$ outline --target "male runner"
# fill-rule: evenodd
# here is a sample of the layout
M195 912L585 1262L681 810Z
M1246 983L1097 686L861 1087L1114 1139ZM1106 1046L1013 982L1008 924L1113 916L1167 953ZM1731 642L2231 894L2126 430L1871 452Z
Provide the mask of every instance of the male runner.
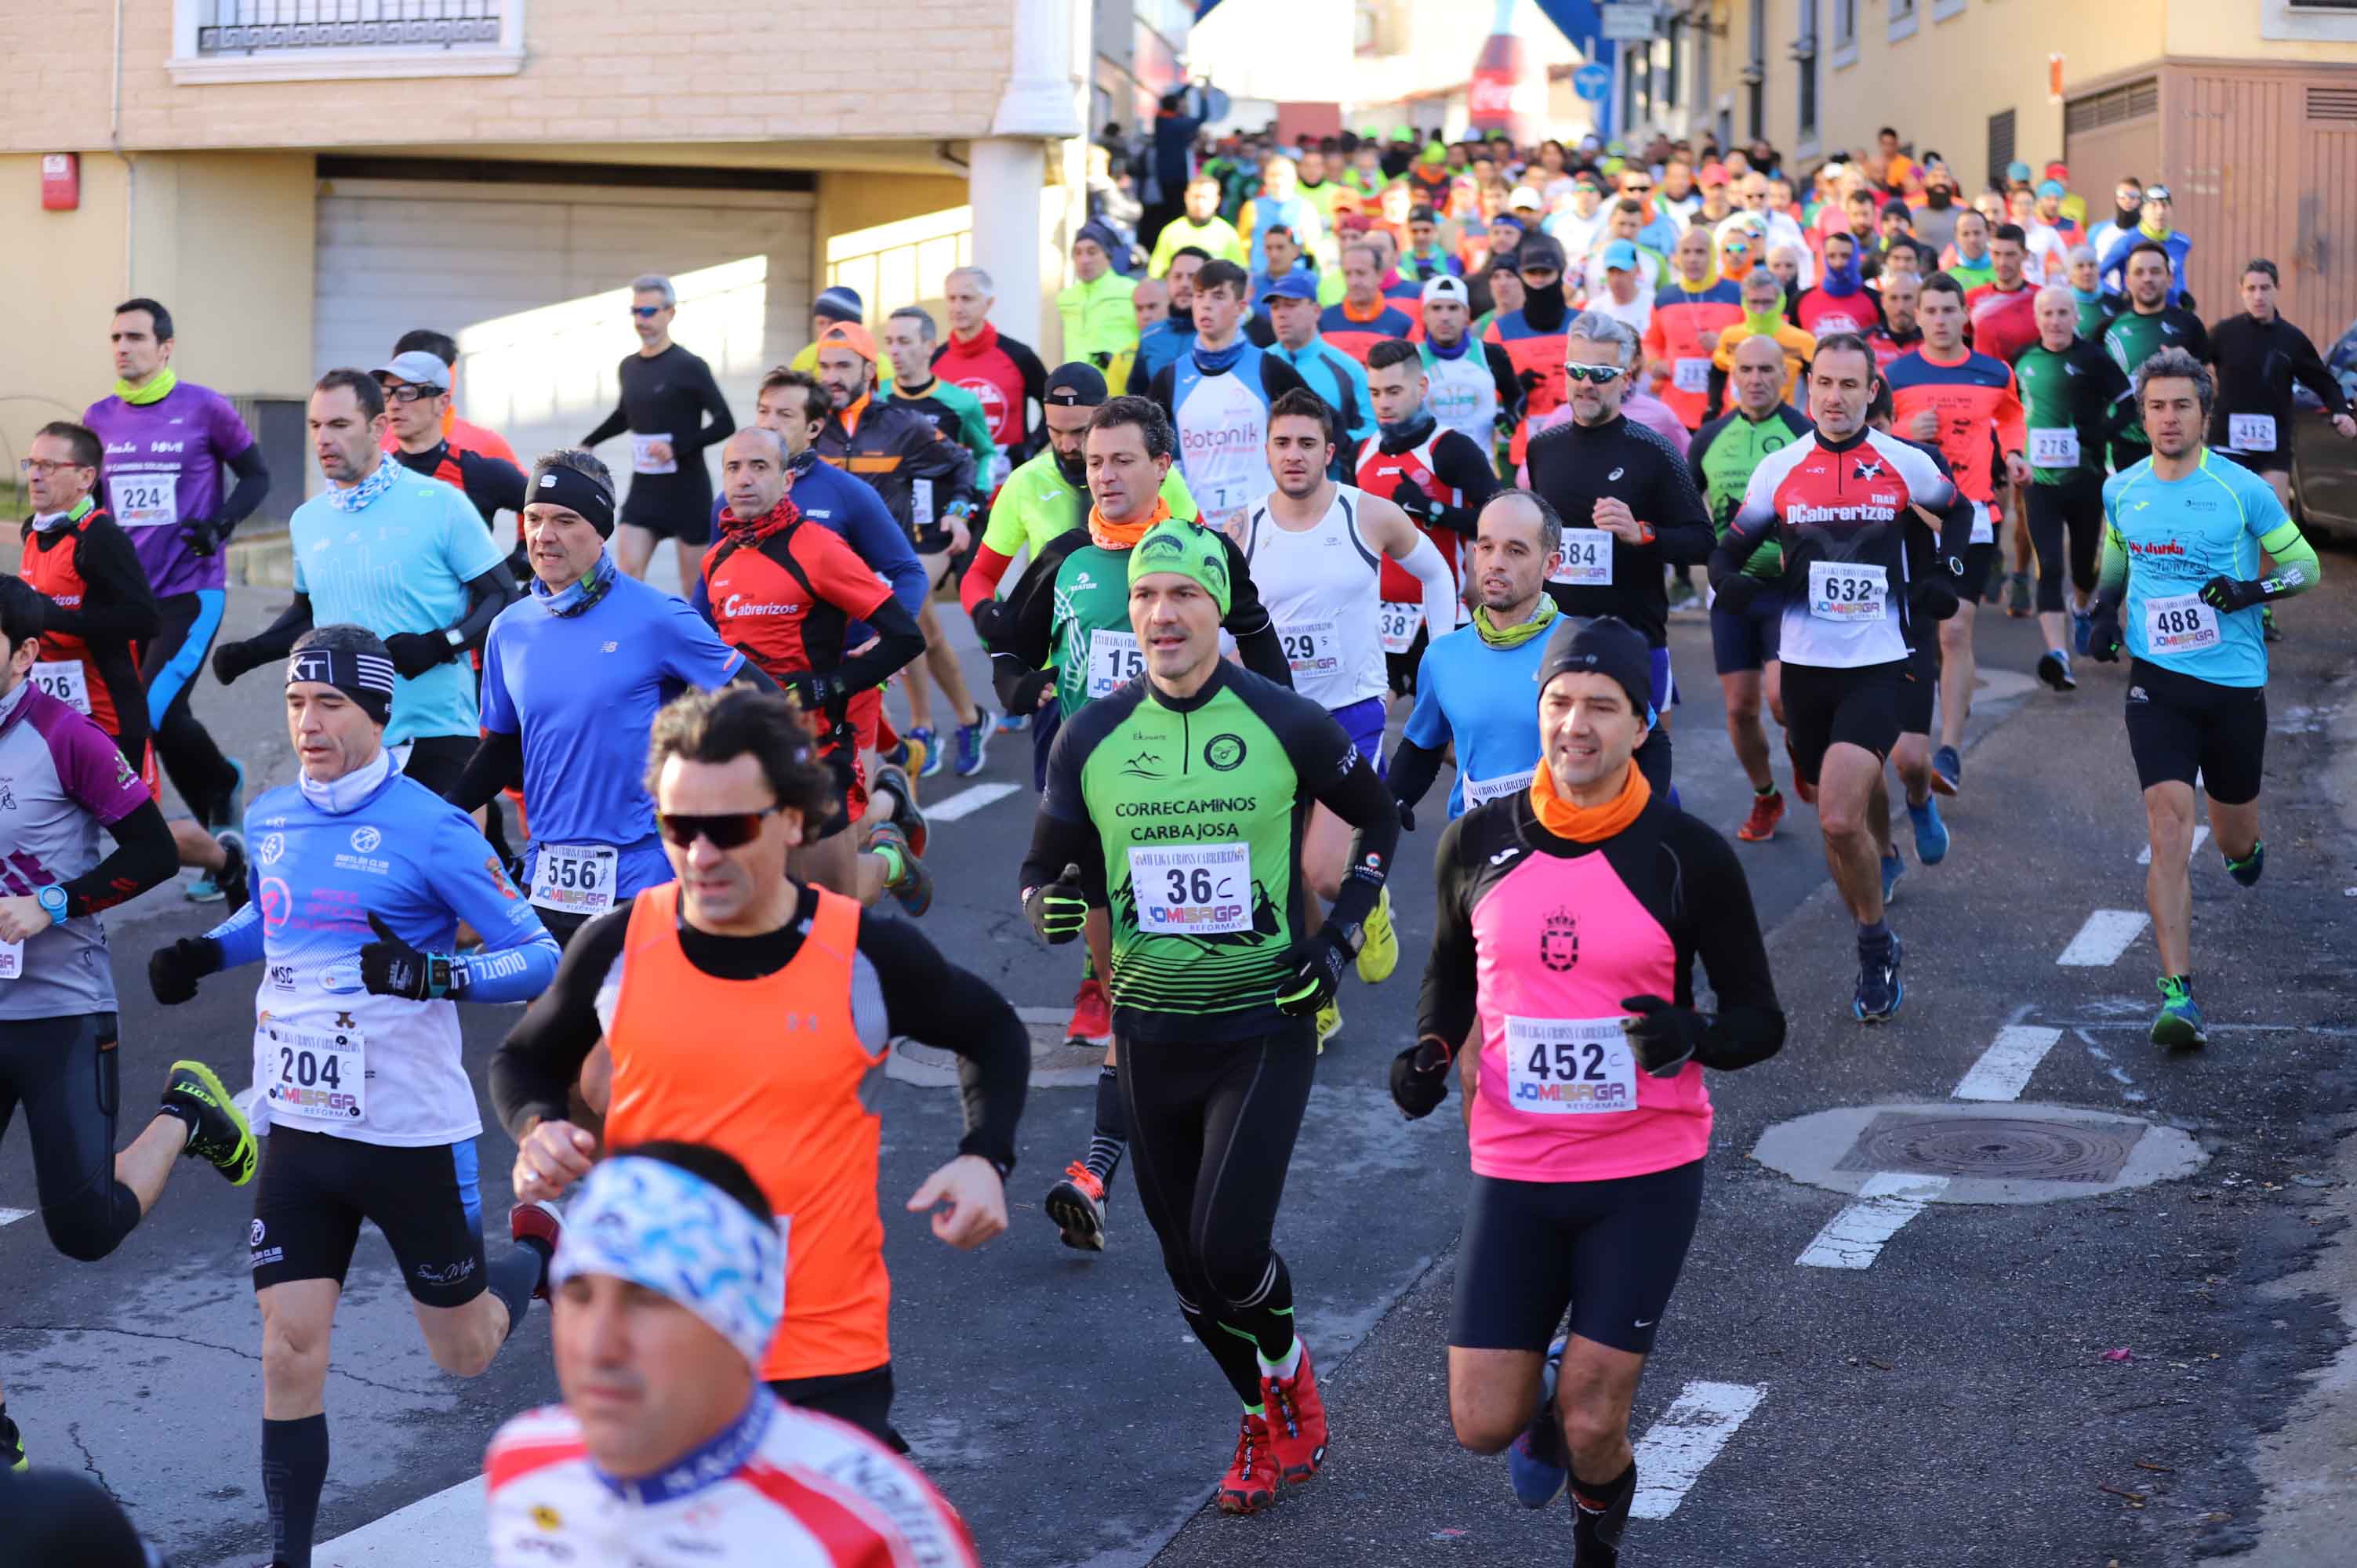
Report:
M1418 586L1421 618L1434 625L1453 624L1458 599L1451 565L1400 507L1379 495L1328 479L1335 445L1330 415L1313 392L1286 393L1270 406L1269 461L1276 486L1251 515L1243 553L1286 650L1295 691L1325 707L1382 776L1388 676L1379 628L1381 566L1394 562ZM1339 817L1320 805L1313 810L1304 838L1303 871L1315 898L1329 904L1339 896L1351 834ZM1386 894L1369 913L1356 966L1360 978L1372 985L1390 976L1399 953ZM1318 1017L1320 1047L1340 1028L1339 1002L1329 1002Z
M1528 490L1506 489L1495 493L1480 510L1467 564L1473 610L1470 624L1430 640L1415 673L1415 702L1388 778L1405 827L1413 830L1413 811L1426 792L1453 746L1456 775L1448 801L1450 821L1472 808L1523 789L1542 748L1527 702L1547 632L1560 614L1547 590L1547 574L1560 549L1562 522L1544 500Z
M1867 335L1879 371L1884 371L1900 356L1920 347L1923 338L1917 317L1922 279L1911 272L1900 271L1886 274L1879 290L1884 325Z
M1131 685L1144 671L1145 650L1130 622L1126 587L1127 552L1168 512L1166 493L1175 455L1176 435L1157 404L1144 398L1115 398L1091 411L1083 438L1091 508L1083 523L1036 548L1032 565L989 624L995 682L1009 713L1053 705L1066 725L1089 703ZM1102 1251L1103 1194L1127 1144L1126 1111L1119 1082L1109 979L1113 954L1110 917L1100 900L1085 917L1089 965L1075 1004L1068 1038L1107 1047L1089 1152L1049 1191L1045 1205L1069 1247ZM1246 668L1280 685L1290 685L1291 669L1272 619L1260 603L1238 542L1215 530L1226 564L1230 605L1223 624Z
M2126 306L2112 316L2101 334L2101 343L2132 383L2144 361L2164 348L2182 348L2199 360L2211 359L2206 330L2191 309L2169 303L2170 274L2169 252L2159 244L2145 241L2128 252L2123 269L2126 281ZM2114 474L2124 473L2150 454L2150 443L2137 418L2138 406L2131 402L2131 417L2112 442L2111 463Z
M1875 293L1865 288L1857 239L1846 231L1826 236L1824 247L1824 274L1815 286L1801 292L1791 306L1791 320L1813 337L1822 338L1835 332L1869 333L1883 324Z
M491 456L522 468L521 462L509 442L498 433L457 415L455 406L443 414L442 433L455 451ZM429 353L443 366L447 378L443 384L454 387L459 351L457 340L447 334L429 328L416 328L404 333L392 347L394 359L415 350ZM386 437L389 452L395 438L389 430Z
M1236 538L1251 506L1274 485L1265 460L1266 409L1277 395L1306 383L1291 367L1241 337L1248 285L1243 267L1214 260L1198 273L1193 304L1198 334L1193 348L1154 376L1147 393L1177 432L1178 467L1205 522Z
M1468 1122L1474 1174L1449 1337L1449 1409L1458 1441L1478 1454L1513 1448L1509 1472L1519 1501L1541 1509L1570 1484L1577 1568L1612 1568L1639 1477L1627 1431L1633 1397L1698 1219L1712 1112L1702 1069L1736 1070L1776 1055L1786 1032L1744 872L1727 844L1707 827L1656 799L1632 757L1650 711L1650 662L1642 635L1609 618L1562 621L1547 639L1535 708L1545 755L1523 789L1450 824L1438 847L1437 920L1414 1044L1394 1059L1393 1097L1410 1119L1437 1108L1461 1042L1478 1043L1468 1067ZM1701 958L1715 1010L1696 1010L1692 968Z
M1901 695L1921 617L1953 615L1975 509L1929 454L1867 427L1867 415L1878 380L1869 345L1857 335L1837 334L1819 346L1809 374L1813 434L1764 458L1710 561L1711 586L1735 612L1771 585L1784 591L1780 642L1786 727L1797 782L1815 789L1829 869L1857 926L1860 971L1852 1011L1864 1023L1886 1022L1901 1005L1900 944L1884 921L1878 850L1870 825L1870 800L1900 729ZM1919 506L1939 518L1939 562L1923 576L1911 572L1906 538L1909 511ZM1773 583L1745 572L1746 564L1771 534L1781 549L1781 572Z
M227 399L207 387L180 383L171 361L176 344L173 319L163 305L143 296L116 307L110 334L117 381L112 395L91 405L81 420L102 442L108 512L132 538L157 603L162 627L140 650L140 680L145 690L148 730L164 769L201 825L212 832L235 828L242 817L244 772L242 763L225 757L189 710L188 694L220 628L225 597L226 563L220 551L232 530L259 506L271 486L260 447ZM201 882L188 891L198 901L209 901L213 891ZM224 493L223 468L236 478Z
M375 1223L391 1245L429 1353L439 1369L459 1378L483 1373L539 1294L559 1224L554 1210L522 1202L510 1218L516 1248L488 1261L483 1245L475 1141L481 1125L462 1059L456 1002L521 1003L547 987L558 950L468 818L397 768L382 740L396 694L395 667L383 641L357 625L329 624L306 632L285 667L286 718L299 779L256 798L244 825L254 852L254 902L208 932L155 950L148 964L151 991L167 1006L193 1000L202 977L260 961L267 970L255 995L253 1075L270 1129L248 1241L262 1326L262 1469L277 1564L307 1568L329 1451L324 1401L332 1324L362 1219ZM459 922L481 935L481 948L456 952Z
M1132 626L1145 654L1145 674L1067 718L1051 757L1049 780L1017 886L1033 928L1052 943L1079 936L1091 902L1107 899L1114 918L1114 1020L1140 1196L1190 1331L1219 1365L1244 1408L1238 1444L1216 1495L1222 1512L1252 1513L1317 1473L1327 1444L1326 1422L1310 1360L1295 1329L1293 1283L1271 1240L1275 1213L1313 1078L1316 1050L1308 1020L1330 999L1380 896L1399 838L1396 809L1372 766L1322 708L1221 659L1219 629L1231 609L1232 554L1212 532L1165 521L1135 544L1126 562ZM1310 931L1295 880L1310 803L1325 804L1359 832L1350 870L1323 925Z
M1315 285L1309 274L1297 273L1278 280L1265 299L1275 338L1268 353L1293 370L1326 404L1339 431L1352 444L1372 434L1376 424L1368 391L1363 349L1348 352L1320 336L1321 316L1315 299ZM1407 319L1394 308L1390 314ZM1385 339L1370 338L1370 345Z
M2266 864L2257 811L2266 745L2267 656L2257 608L2311 588L2321 575L2317 556L2265 482L2246 467L2213 459L2201 439L2214 413L2216 394L2210 374L2192 352L2171 346L2143 360L2134 378L2135 398L2153 455L2104 485L2106 534L2091 650L2100 662L2132 657L2125 714L2147 817L2151 854L2147 893L2161 963L2162 1006L2149 1035L2155 1044L2183 1049L2206 1044L2206 1025L2192 997L2190 886L2197 778L2209 799L2211 829L2230 875L2245 888L2256 885Z
M1803 381L1817 343L1813 335L1785 318L1786 300L1781 284L1766 268L1755 266L1744 275L1738 286L1743 317L1721 331L1712 360L1714 372L1707 405L1712 417L1723 409L1726 376L1731 372L1734 349L1751 337L1766 337L1779 344L1786 369L1782 396L1797 405L1803 397Z
M2142 247L2148 244L2159 249L2169 264L2170 277L2165 302L2172 307L2194 308L2191 297L2185 289L2186 260L2191 246L2190 237L2172 228L2173 201L2170 191L2163 185L2144 188L2137 225L2115 235L2099 248L2101 273L2108 287L2116 273L2123 274L2122 287L2132 295L2135 291L2125 283L2125 263Z
M1424 284L1421 303L1422 337L1417 345L1427 381L1424 400L1439 424L1466 437L1480 453L1489 453L1500 431L1514 423L1522 398L1514 365L1501 344L1485 341L1470 330L1470 296L1463 280L1439 276ZM1368 362L1372 375L1377 354L1371 349Z
M1950 274L1938 274L1922 284L1917 315L1925 338L1921 347L1895 360L1883 373L1892 392L1896 432L1908 439L1938 446L1964 497L1986 510L1987 521L1975 521L1964 560L1964 592L1959 612L1943 619L1939 629L1941 743L1932 757L1936 792L1955 796L1962 781L1961 746L1975 678L1973 637L1978 592L1996 567L1997 474L2016 485L2029 478L2022 410L2009 365L1965 347L1965 288Z
M373 375L339 368L321 377L307 406L310 440L328 489L298 506L290 522L295 598L275 622L252 639L222 644L213 654L214 672L225 686L245 671L285 657L314 624L359 624L384 640L397 681L386 741L403 772L437 793L454 783L478 743L479 713L475 677L461 655L479 646L492 620L518 594L504 558L461 492L387 459L380 443L389 423L383 390Z
M1170 269L1164 280L1169 297L1169 313L1162 323L1142 334L1125 391L1134 395L1146 395L1155 376L1191 348L1195 340L1194 286L1199 271L1211 258L1195 247L1183 247L1172 260Z
M974 393L935 374L936 328L931 314L920 306L897 307L885 321L880 346L892 366L893 377L884 394L891 403L909 406L927 416L944 437L963 446L974 455L975 472L993 489L1006 471L999 467L999 454L980 400Z
M1315 330L1332 345L1363 366L1370 348L1386 338L1408 338L1415 333L1416 317L1386 297L1383 290L1383 251L1382 246L1363 242L1345 246L1340 261L1344 285L1343 296L1314 318ZM1295 273L1275 281L1273 296L1315 299L1315 285L1299 294L1287 295L1287 289L1312 282L1305 274Z
M2035 312L2036 278L2024 231L2018 223L2002 223L1994 228L1988 251L1994 274L1990 281L1966 291L1967 341L1977 351L2011 367L2040 338ZM2000 508L2011 570L2007 582L2007 611L2016 618L2029 615L2033 606L2029 575L2035 546L2029 531L2019 481L2007 481Z
M1501 299L1499 313L1483 332L1483 340L1503 348L1513 366L1523 400L1509 445L1509 461L1518 467L1525 460L1533 421L1562 405L1566 396L1564 375L1566 324L1572 315L1566 295L1564 247L1550 236L1541 233L1526 236L1514 253L1513 269L1523 295L1519 305L1509 308Z
M955 716L956 773L968 778L982 768L991 732L990 716L974 703L930 596L970 542L969 519L984 499L970 451L946 437L925 415L877 397L873 381L878 355L873 337L856 324L837 324L822 335L818 347L818 376L832 410L812 446L820 458L868 481L904 529L925 571L927 591L916 618L926 640L924 672L911 672L904 681L912 715L908 737L925 746L922 775L937 774L948 762L947 753L936 744L925 673L940 686Z
M1709 612L1715 666L1724 692L1727 726L1737 759L1755 791L1749 812L1735 835L1744 843L1771 840L1786 808L1772 770L1769 743L1760 718L1763 701L1781 728L1784 723L1778 650L1782 608L1781 594L1763 590L1742 610L1723 600L1714 600ZM1737 406L1702 427L1686 454L1690 475L1707 503L1716 536L1721 539L1738 510L1753 474L1766 456L1808 436L1810 425L1782 397L1783 362L1781 349L1770 338L1752 337L1736 347L1730 378ZM1781 552L1772 541L1759 548L1744 571L1770 581L1781 574Z
M1668 650L1664 566L1700 563L1709 556L1712 521L1682 456L1657 432L1627 419L1620 411L1638 351L1637 337L1626 325L1591 311L1569 320L1565 334L1571 418L1530 442L1530 488L1547 500L1565 524L1561 555L1549 589L1560 609L1573 616L1613 615L1638 628L1653 651L1652 704L1658 715L1644 740L1638 762L1657 791L1671 795L1671 742L1667 719L1674 691Z
M1221 193L1220 182L1209 177L1189 180L1182 194L1183 214L1167 222L1155 242L1147 265L1147 276L1158 279L1168 277L1178 252L1184 246L1202 250L1206 259L1220 259L1240 263L1245 260L1245 248L1235 228L1218 215Z
M579 445L587 450L627 431L630 440L632 480L616 547L617 562L629 575L643 577L658 539L673 539L682 584L694 580L696 561L707 542L711 486L702 453L731 434L737 425L706 361L671 340L670 328L676 312L676 291L668 277L649 274L632 281L630 311L640 348L619 363L618 405Z
M1654 391L1690 432L1698 429L1707 417L1713 354L1724 331L1741 321L1740 286L1718 275L1714 247L1707 229L1689 228L1674 245L1672 274L1655 298L1652 317L1642 339L1645 358L1655 376Z
M572 1207L573 1225L552 1266L552 1345L565 1404L527 1412L503 1425L485 1457L491 1558L497 1568L630 1568L681 1551L715 1568L854 1568L902 1563L979 1568L964 1523L911 1466L866 1435L789 1408L759 1381L759 1365L781 1316L786 1282L779 1219L742 1163L706 1144L655 1141L620 1150L592 1170Z
M2104 455L2112 437L2131 414L2125 375L2100 346L2077 334L2077 308L2069 285L2049 285L2036 294L2035 318L2040 337L2015 362L2015 375L2023 409L2030 483L2023 487L2029 529L2038 560L2037 608L2046 649L2036 666L2039 677L2056 691L2075 689L2072 653L2087 653L2101 532ZM2066 567L2072 585L2072 637L2065 642L2063 587Z
M613 1149L663 1137L699 1141L728 1153L751 1171L774 1213L790 1217L783 1324L746 1348L772 1391L790 1403L834 1416L905 1452L890 1424L889 1290L877 1191L881 1122L867 1100L893 1038L903 1035L960 1055L966 1127L954 1156L927 1177L905 1206L910 1214L932 1211L933 1235L961 1251L978 1246L1006 1229L1003 1176L1011 1166L1028 1073L1028 1040L1013 1009L985 983L949 961L908 922L868 918L852 900L798 881L788 871L789 852L834 805L837 787L809 745L799 712L782 696L735 689L683 694L657 716L646 775L675 876L585 925L567 950L553 986L537 997L490 1061L490 1098L518 1145L512 1187L523 1201L552 1198L591 1171L600 1139L567 1119L568 1095L603 1039L611 1082L586 1098L607 1117L602 1137Z
M441 479L458 488L479 512L488 530L502 510L521 514L524 500L524 475L517 463L457 446L445 431L451 406L450 371L431 353L414 350L396 356L372 371L387 396L388 434L393 444L387 453L414 473ZM520 520L518 541L511 561L518 559L522 550Z
M2320 401L2342 438L2357 438L2357 413L2306 335L2280 316L2276 306L2280 275L2275 263L2260 257L2248 263L2239 281L2244 314L2220 320L2210 331L2204 357L2217 378L2217 399L2205 446L2266 478L2281 506L2289 507L2294 423L2293 381L2305 385Z
M116 993L101 913L167 880L177 864L170 833L146 787L100 727L31 677L42 654L48 602L27 582L0 575L0 838L10 849L0 876L0 1134L22 1105L33 1144L34 1181L43 1228L57 1251L81 1262L108 1257L160 1197L179 1156L205 1159L238 1186L252 1178L256 1151L243 1117L213 1071L199 1060L174 1062L158 1112L120 1154L114 1148L120 1098ZM0 1393L0 1472L27 1468L25 1442ZM100 855L101 831L116 841L112 854Z
M1431 638L1452 631L1459 618L1456 585L1462 582L1461 556L1481 509L1499 486L1488 455L1494 424L1484 421L1479 440L1444 423L1430 405L1432 377L1429 363L1416 346L1394 340L1375 346L1367 374L1379 433L1360 446L1350 467L1358 489L1389 499L1405 512L1438 552L1453 580L1447 617L1429 623L1420 585L1398 564L1385 560L1380 566L1381 607L1378 627L1390 691L1405 694L1414 691L1417 660ZM1450 302L1461 322L1462 302ZM1433 280L1458 286L1454 279Z

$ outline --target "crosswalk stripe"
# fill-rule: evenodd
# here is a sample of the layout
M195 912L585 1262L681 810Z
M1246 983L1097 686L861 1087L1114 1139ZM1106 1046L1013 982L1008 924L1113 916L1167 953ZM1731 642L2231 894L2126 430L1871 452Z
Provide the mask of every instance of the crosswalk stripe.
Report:
M0 1208L0 1228L32 1216L35 1211L28 1209L11 1208Z
M1019 786L1014 782L997 781L974 786L945 798L938 803L923 807L925 817L932 822L957 821L1017 791Z
M2106 967L2115 961L2149 925L2149 916L2142 911L2099 909L2093 911L2055 961L2061 967Z
M2012 1025L2000 1029L1993 1044L1970 1069L1953 1091L1952 1097L1960 1100L2007 1101L2018 1099L2042 1058L2060 1039L2060 1028Z
M1691 1380L1638 1443L1634 1451L1640 1487L1630 1511L1634 1518L1652 1520L1666 1519L1675 1511L1685 1494L1764 1398L1765 1390L1755 1386Z
M1946 1177L1884 1172L1868 1176L1853 1201L1828 1221L1796 1261L1801 1266L1862 1270L1870 1267L1884 1244L1946 1188Z

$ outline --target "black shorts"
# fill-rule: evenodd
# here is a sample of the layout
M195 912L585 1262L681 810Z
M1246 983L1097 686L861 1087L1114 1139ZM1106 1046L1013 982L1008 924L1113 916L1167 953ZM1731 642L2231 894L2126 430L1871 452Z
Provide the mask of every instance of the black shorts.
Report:
M2227 687L2134 658L2125 708L2127 734L2142 789L2169 781L2193 786L2198 774L2202 789L2220 805L2241 805L2255 800L2260 794L2267 720L2264 687Z
M1638 1355L1649 1354L1695 1229L1704 1184L1704 1161L1697 1160L1665 1170L1611 1180L1551 1183L1473 1176L1456 1281L1448 1344L1462 1348L1545 1351L1569 1311L1571 1334Z
M1942 657L1936 635L1936 622L1922 629L1921 643L1910 655L1901 687L1899 707L1900 734L1929 736L1943 666Z
M1965 605L1971 605L1980 597L1986 585L1991 564L1999 546L1993 542L1988 543L1966 545L1964 555L1964 573L1960 586L1960 596Z
M1806 783L1816 784L1825 753L1834 743L1850 743L1886 759L1901 731L1900 716L1907 680L1913 672L1907 660L1859 667L1832 668L1783 662L1781 682L1786 733L1797 771Z
M1766 663L1779 660L1783 599L1772 590L1760 593L1741 612L1723 602L1714 602L1708 610L1716 671L1720 675L1761 671Z
M766 1386L780 1398L797 1408L823 1413L858 1428L899 1454L910 1453L909 1445L888 1420L895 1391L891 1363L862 1372L771 1380Z
M1420 622L1415 638L1407 650L1400 653L1385 652L1388 688L1395 696L1411 696L1415 694L1416 675L1425 651L1429 645L1429 628Z
M633 478L621 512L620 522L694 548L708 545L712 536L714 498L707 482L683 486L670 482L678 476L638 476ZM703 458L694 459L694 478L704 480ZM664 482L651 487L650 478Z
M2232 450L2222 444L2210 446L2206 449L2226 458L2256 474L2280 473L2289 475L2293 467L2293 456L2287 425L2278 425L2278 446L2274 450L2261 453L2247 453Z
M2072 585L2083 593L2091 593L2096 585L2101 538L2104 525L2101 477L2083 470L2060 483L2026 486L2028 524L2038 564L2036 608L2042 613L2059 613L2063 609L2062 585L2066 567Z
M428 1307L460 1307L487 1289L475 1140L411 1147L371 1144L278 1123L265 1140L249 1242L254 1288L312 1279L344 1281L363 1219L374 1223L389 1242L411 1297Z
M440 795L456 784L479 745L478 737L468 736L418 736L404 744L410 748L400 768L404 775Z

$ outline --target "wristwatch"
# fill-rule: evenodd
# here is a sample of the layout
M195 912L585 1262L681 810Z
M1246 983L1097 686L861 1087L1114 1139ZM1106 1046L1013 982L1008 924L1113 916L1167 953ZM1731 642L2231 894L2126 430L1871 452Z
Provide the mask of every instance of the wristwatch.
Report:
M445 628L443 635L449 648L454 650L459 650L464 646L465 639L460 630L456 628Z
M38 889L35 896L38 904L49 916L54 925L61 925L66 921L69 904L69 897L63 886L54 884Z

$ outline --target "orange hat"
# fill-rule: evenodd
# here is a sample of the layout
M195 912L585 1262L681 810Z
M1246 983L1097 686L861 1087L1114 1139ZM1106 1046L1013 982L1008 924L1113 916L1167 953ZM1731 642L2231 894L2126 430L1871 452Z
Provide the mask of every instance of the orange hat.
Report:
M848 348L872 365L878 360L878 349L873 335L862 324L839 322L829 326L816 340L818 348L837 347Z

